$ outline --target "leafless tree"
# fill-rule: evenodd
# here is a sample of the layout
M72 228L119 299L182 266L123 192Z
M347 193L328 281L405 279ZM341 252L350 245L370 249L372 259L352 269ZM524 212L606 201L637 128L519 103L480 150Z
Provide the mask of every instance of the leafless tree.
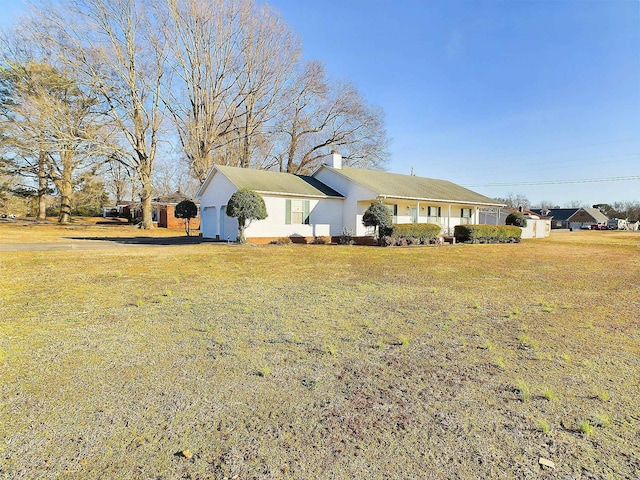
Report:
M133 174L127 163L122 161L118 154L114 152L108 157L103 174L106 186L113 196L117 205L124 201L125 197L133 199L135 190L135 179Z
M504 198L496 198L496 200L503 202L509 208L516 209L522 207L523 209L527 209L531 206L530 202L526 196L522 194L510 193Z
M17 177L36 177L38 182L37 196L38 200L37 218L41 220L46 217L46 195L48 188L48 174L46 168L47 152L42 150L43 146L38 141L40 134L40 129L32 123L30 118L25 116L23 102L34 97L36 93L29 85L29 76L25 74L24 68L34 56L30 49L28 44L12 32L3 33L0 37L1 66L0 71L0 146L0 154L4 159L7 173Z
M568 202L567 201L566 206L568 208L579 208L588 207L589 205L581 200L572 200Z
M157 33L162 27L161 19L153 18L149 0L62 0L55 7L42 5L31 25L31 30L40 43L52 51L58 61L72 72L79 83L98 93L106 106L106 113L117 127L125 142L126 161L136 173L140 184L140 195L143 215L142 222L144 228L152 228L152 176L163 117L160 92L165 66L165 57L163 41Z
M239 65L239 78L240 98L236 115L239 119L237 133L240 140L240 166L247 168L251 166L251 154L257 139L265 140L278 115L282 111L284 94L288 83L293 76L294 68L300 56L299 41L292 31L269 5L261 5L255 9L252 4L253 9L242 24L241 51Z
M189 196L193 196L199 187L200 183L190 175L189 166L188 162L177 160L174 158L168 158L165 160L159 160L154 171L154 194L158 196L163 196L172 194L177 192Z
M165 32L166 43L170 54L171 76L166 82L166 104L175 122L182 146L189 160L194 176L203 182L214 162L248 167L255 163L263 164L271 153L270 143L274 121L282 107L282 96L300 52L298 39L291 30L269 6L256 4L250 0L215 0L204 2L197 0L167 0L158 4L159 15L168 17Z
M25 160L25 164L38 175L40 201L38 211L38 218L44 218L44 196L47 186L47 176L53 181L60 195L60 223L66 223L70 221L74 174L80 169L95 161L94 149L101 126L98 113L93 109L97 103L93 95L79 87L70 77L48 63L31 61L24 63L8 61L2 72L1 80L6 89L7 94L1 117L4 121L5 143L9 142L17 156Z
M371 168L381 168L388 159L387 141L382 112L374 107L367 105L353 85L347 83L333 82L329 79L323 66L319 62L313 61L305 64L290 86L287 97L288 103L280 118L279 129L284 139L281 151L282 170L292 173L301 173L311 171L331 149L339 148L346 163Z
M237 88L238 74L236 66L241 40L241 24L247 16L247 2L241 1L212 0L205 2L198 0L166 0L157 4L158 15L168 18L164 32L171 74L165 81L165 103L175 123L182 147L187 157L194 176L202 183L215 160L215 150L226 144L225 136L231 128L239 93Z

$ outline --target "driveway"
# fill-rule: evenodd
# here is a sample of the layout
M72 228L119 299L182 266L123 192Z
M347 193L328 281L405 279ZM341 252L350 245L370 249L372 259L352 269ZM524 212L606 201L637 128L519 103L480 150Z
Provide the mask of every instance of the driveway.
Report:
M179 237L62 237L62 241L52 242L24 243L0 243L0 252L22 252L27 251L32 252L45 251L94 250L105 250L126 248L134 246L148 246L163 247L187 245L195 245L203 243L216 243L216 241L197 237L190 237L183 236Z

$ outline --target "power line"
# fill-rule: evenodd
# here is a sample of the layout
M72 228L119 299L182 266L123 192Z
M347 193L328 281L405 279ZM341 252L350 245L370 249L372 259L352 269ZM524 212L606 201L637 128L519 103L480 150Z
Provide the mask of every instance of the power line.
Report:
M476 184L467 184L462 186L469 187L492 187L515 186L534 186L547 185L570 184L595 183L608 182L629 181L640 180L640 176L624 176L620 177L615 177L591 179L569 180L534 181L532 182L506 182L498 183Z

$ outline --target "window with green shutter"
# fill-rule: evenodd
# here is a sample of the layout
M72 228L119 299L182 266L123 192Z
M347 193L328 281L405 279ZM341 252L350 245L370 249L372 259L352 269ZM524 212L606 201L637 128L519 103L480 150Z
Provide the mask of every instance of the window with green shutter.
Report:
M306 200L286 199L285 224L309 224L310 206L310 201Z

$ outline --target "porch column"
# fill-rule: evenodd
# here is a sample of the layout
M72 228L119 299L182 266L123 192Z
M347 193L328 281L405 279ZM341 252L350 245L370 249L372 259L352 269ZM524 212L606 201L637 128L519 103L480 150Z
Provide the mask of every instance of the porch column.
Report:
M447 235L451 235L452 234L451 229L451 204L448 204L448 208L447 227Z

